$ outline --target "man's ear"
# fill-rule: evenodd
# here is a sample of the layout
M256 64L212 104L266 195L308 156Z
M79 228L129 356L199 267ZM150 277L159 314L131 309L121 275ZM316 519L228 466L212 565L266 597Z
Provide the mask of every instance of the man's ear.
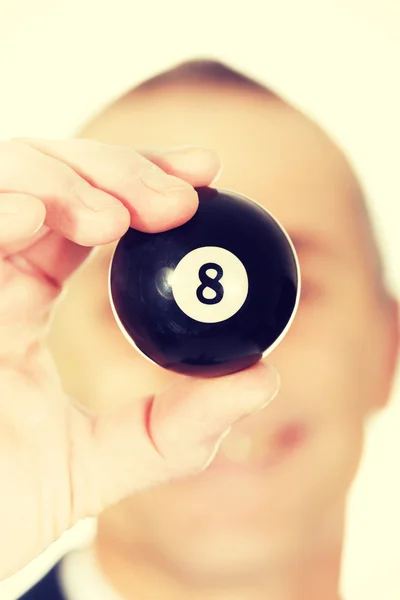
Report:
M393 385L397 369L399 357L400 343L400 305L398 300L390 296L386 301L383 311L383 328L382 332L383 338L383 348L382 389L380 395L379 407L385 407L390 399Z

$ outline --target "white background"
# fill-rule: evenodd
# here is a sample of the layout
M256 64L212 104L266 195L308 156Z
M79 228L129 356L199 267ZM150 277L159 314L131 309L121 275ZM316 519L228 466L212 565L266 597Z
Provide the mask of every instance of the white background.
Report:
M388 276L393 287L400 292L400 93L400 0L162 0L129 1L125 0L0 0L0 140L16 135L55 138L70 136L92 113L139 81L180 60L202 56L222 59L263 82L313 116L345 149L366 190L388 267ZM371 425L362 466L351 495L342 589L345 600L400 600L400 384L395 387L391 406ZM0 585L0 600L12 600L68 548L88 538L94 531L94 521L86 521L68 533L47 552L16 576Z

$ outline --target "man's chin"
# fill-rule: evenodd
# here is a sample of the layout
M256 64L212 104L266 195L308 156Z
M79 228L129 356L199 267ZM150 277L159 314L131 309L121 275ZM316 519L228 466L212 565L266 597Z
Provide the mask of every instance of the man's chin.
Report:
M209 586L214 581L216 585L222 586L224 579L231 585L236 578L238 583L253 583L264 576L269 569L277 569L292 557L294 553L290 551L283 539L269 538L265 534L254 532L245 534L234 529L229 532L212 532L214 534L192 537L189 541L187 537L182 545L176 544L173 550L169 549L167 554L173 561L183 576L191 579L204 580Z

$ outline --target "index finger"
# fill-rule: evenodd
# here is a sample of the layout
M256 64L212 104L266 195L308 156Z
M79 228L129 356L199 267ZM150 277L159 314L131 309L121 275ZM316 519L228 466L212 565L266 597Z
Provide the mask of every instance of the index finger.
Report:
M154 232L170 228L172 223L175 228L184 223L195 214L198 204L198 196L193 186L208 185L215 177L220 169L220 162L214 153L203 148L189 147L167 151L148 150L141 154L130 147L114 146L87 139L78 139L55 141L28 139L17 139L45 154L63 162L94 187L106 192L121 201L130 212L132 227L141 231Z

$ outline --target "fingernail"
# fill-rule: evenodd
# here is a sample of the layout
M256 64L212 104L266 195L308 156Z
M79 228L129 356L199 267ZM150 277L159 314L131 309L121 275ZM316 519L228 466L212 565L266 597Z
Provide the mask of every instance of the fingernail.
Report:
M280 375L276 369L273 365L269 364L267 367L269 372L269 391L268 398L264 401L258 406L253 409L249 414L250 415L256 414L266 408L274 399L277 395L280 387Z
M9 199L4 199L0 197L0 215L4 216L13 215L17 214L18 213L20 209L20 205L14 201Z
M216 440L211 454L208 459L203 468L206 469L213 461L216 456L223 441L230 433L232 429L232 426L229 426Z
M175 177L166 174L165 172L158 168L149 168L142 173L140 177L141 181L148 187L153 190L157 192L166 193L176 190L181 189L185 186L184 182Z
M178 146L173 146L169 148L165 151L165 154L178 153L184 153L196 151L197 151L202 149L197 146L191 145L182 145Z
M207 445L211 443L212 444L213 443L219 445L228 435L232 429L232 425L231 425L226 428L226 429L219 433L214 433L203 440Z
M275 367L269 364L262 363L258 365L268 372L266 377L267 379L265 387L265 395L261 400L258 405L253 406L253 408L249 409L241 416L237 418L233 425L240 421L261 411L267 407L274 399L277 395L280 387L280 376L278 372Z
M232 426L229 426L220 436L217 442L217 443L218 448L219 446L222 442L230 433L232 429Z
M217 181L220 177L223 170L223 164L221 163L220 167L216 175L212 181L213 184L217 182Z

